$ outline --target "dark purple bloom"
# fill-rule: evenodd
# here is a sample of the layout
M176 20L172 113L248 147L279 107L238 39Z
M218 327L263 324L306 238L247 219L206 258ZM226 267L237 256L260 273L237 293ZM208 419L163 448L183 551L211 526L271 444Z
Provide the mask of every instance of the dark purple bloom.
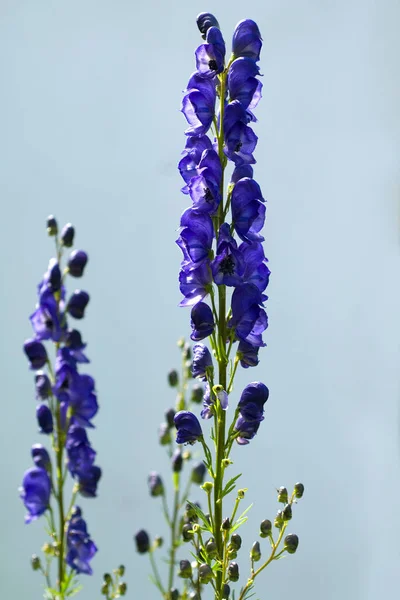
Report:
M206 419L211 419L214 415L214 410L212 407L215 402L215 398L211 391L209 385L207 381L204 391L203 400L203 408L201 412L201 418Z
M235 166L234 170L231 177L231 182L234 183L245 177L253 179L253 168L251 165L247 164L241 164L243 165L239 165Z
M225 144L224 151L227 157L231 160L238 166L245 164L253 164L256 162L252 154L256 147L258 138L252 129L246 124L252 119L252 115L247 111L238 100L235 100L228 104L225 110L224 121L224 130Z
M96 453L91 446L87 436L86 430L82 427L74 425L69 428L65 446L67 451L68 461L68 468L72 476L80 476L85 474L91 468L94 463Z
M256 23L250 19L246 19L241 21L237 24L233 35L232 46L232 50L235 57L247 57L257 61L260 59L260 52L262 45L262 41L260 32Z
M41 285L46 286L51 292L55 292L60 290L61 286L61 273L59 265L56 259L52 258L49 262L48 270L45 275L43 281Z
M180 472L182 471L183 461L183 456L180 450L181 449L176 449L173 454L171 459L173 472Z
M206 39L207 32L211 27L215 27L220 28L217 19L211 13L203 12L198 15L196 19L197 27L198 25L199 30L202 34L203 39Z
M213 229L213 224L211 218L208 214L195 212L190 207L181 215L180 236L176 242L183 252L184 258L181 265L184 270L192 270L199 266L207 260L209 256L212 244L214 234Z
M51 484L49 476L46 469L38 467L32 467L24 474L20 496L28 512L25 518L25 523L29 523L43 514L49 506L50 493L51 489Z
M45 400L50 397L52 393L51 384L49 378L46 374L42 372L38 372L35 376L36 397Z
M264 405L269 396L269 390L262 382L254 382L246 386L242 393L238 406L240 411L239 416L235 424L235 431L241 433L237 439L238 444L248 444L250 439L254 437L258 430L260 424L264 417Z
M190 306L197 303L204 298L210 291L212 287L212 276L209 264L204 263L195 269L190 271L181 270L179 275L180 291L184 295L184 299L180 302L180 306Z
M199 422L196 416L192 413L188 411L180 411L174 416L174 421L177 432L176 443L181 444L185 444L187 443L192 444L199 440L200 437L202 437L202 430Z
M256 107L261 97L262 82L255 78L259 73L259 68L255 61L249 58L242 57L235 60L229 68L228 77L228 87L230 100L238 100L245 109L252 109Z
M205 135L196 137L192 136L187 138L185 149L182 154L184 154L178 165L179 171L186 184L190 182L191 178L198 174L198 168L202 155L205 150L212 150L212 144L210 138ZM189 190L187 185L180 190L184 193L188 193Z
M57 235L58 231L58 227L57 222L54 216L53 215L49 215L46 222L46 226L48 235L51 236Z
M202 344L195 344L193 347L192 374L194 378L199 378L206 382L206 378L207 380L206 374L213 371L212 357L207 347Z
M173 408L169 408L165 413L165 417L168 427L170 428L174 427L174 422L173 420L176 413L175 409Z
M37 406L36 413L38 423L40 429L40 433L49 434L53 432L53 418L50 408L45 404L41 404Z
M193 203L193 210L200 213L207 213L211 215L215 214L219 205L221 197L219 187L212 179L207 179L206 174L203 172L202 174L192 177L188 185L189 193Z
M258 184L254 179L246 178L241 178L235 185L232 192L231 199L232 217L235 230L240 238L244 241L251 242L256 241L260 242L264 240L263 236L259 233L264 224L266 210L260 188Z
M56 342L60 341L62 332L61 323L57 302L53 294L50 290L46 289L39 294L39 303L37 308L30 318L33 328L36 334L37 339L42 340L51 339Z
M163 482L161 478L158 473L154 472L151 472L148 477L148 481L149 491L151 496L154 497L162 496L164 493L164 487Z
M224 60L226 49L225 43L221 32L218 24L211 27L207 30L206 41L209 44L213 45L214 49L217 50L222 57L222 60Z
M259 242L248 243L244 242L239 246L239 250L242 254L244 260L245 268L243 275L243 282L252 283L257 286L262 293L268 285L269 281L270 271L266 264L267 260L265 256L262 244Z
M82 339L81 334L78 330L74 329L70 329L66 331L64 339L65 344L75 361L81 363L86 363L90 362L86 356L83 351L86 347L87 344L83 343Z
M88 256L87 253L81 250L74 250L70 255L68 263L69 274L74 277L81 277L88 260Z
M200 76L204 78L213 78L218 74L222 72L224 67L224 56L215 44L207 43L199 46L196 50L196 67Z
M241 284L243 280L242 277L244 272L245 266L242 254L237 248L237 243L231 235L229 225L225 222L220 228L217 247L217 254L211 265L214 280L217 285L237 286Z
M81 516L81 510L75 506L71 520L69 522L67 534L67 551L66 562L75 572L91 575L92 573L90 562L97 551L97 547L91 539L87 529L86 523Z
M82 319L84 316L85 309L89 301L89 296L87 292L80 290L76 290L70 298L67 306L67 310L69 314L73 317L77 319Z
M30 339L24 342L24 350L27 357L31 365L31 369L36 370L40 369L46 364L47 360L47 354L45 346L39 341L34 339Z
M195 464L192 469L191 476L191 481L196 484L201 485L204 481L205 475L207 470L205 465L202 461Z
M266 346L262 340L262 333L268 326L268 320L264 309L260 308L262 301L262 296L260 290L254 285L250 283L246 283L236 288L233 293L231 302L232 312L232 317L229 323L229 327L233 328L238 339L249 343L254 346Z
M199 302L192 308L191 315L191 321L192 333L190 337L194 341L199 341L207 337L213 333L215 326L213 314L211 308L203 302Z
M258 365L259 361L258 357L259 347L257 346L253 346L247 342L243 341L240 341L238 346L237 353L240 360L240 363L243 368L253 367Z
M35 466L47 470L51 468L51 464L49 455L47 449L43 445L39 444L34 444L31 449L31 455Z
M73 226L69 223L69 224L65 225L61 232L61 243L66 247L70 247L73 245L75 230Z
M215 86L215 82L209 79L202 77L195 72L191 77L188 84L187 91L182 101L182 111L186 118L190 126L185 132L186 135L194 136L205 135L212 124L215 112L216 91Z
M145 530L141 530L135 534L135 540L136 546L138 553L143 554L148 552L150 548L150 540L148 535L146 531Z
M102 472L100 468L95 465L93 465L84 471L79 473L78 477L79 491L80 494L85 497L96 497L98 481L100 480Z

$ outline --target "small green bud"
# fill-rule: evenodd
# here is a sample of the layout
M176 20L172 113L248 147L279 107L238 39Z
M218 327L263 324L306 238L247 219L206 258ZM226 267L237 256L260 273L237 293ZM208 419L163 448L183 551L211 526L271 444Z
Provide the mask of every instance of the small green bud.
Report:
M118 594L119 592L120 596L124 596L126 594L127 588L127 584L125 582L121 582L118 587Z
M270 535L271 534L272 524L270 520L266 519L262 521L260 525L260 537L264 538Z
M228 584L224 584L222 592L222 600L228 600L230 595L230 587Z
M302 497L304 493L304 485L301 483L296 483L294 487L294 494L296 498L302 498Z
M231 562L228 567L228 577L230 581L237 582L239 578L239 567L237 563L235 562Z
M42 548L43 553L47 554L48 555L54 555L54 550L51 544L45 543Z
M103 584L101 588L101 594L105 596L108 596L108 592L109 588L108 584L104 583Z
M125 572L125 567L124 565L120 565L118 568L118 573L120 577L123 577Z
M278 510L277 514L274 521L274 526L279 529L281 529L284 523L283 515L282 511Z
M199 524L197 523L193 523L192 527L193 531L195 534L199 532L200 530L201 532L201 528Z
M191 528L193 528L192 524L188 523L182 526L182 535L183 541L187 542L192 540L194 536L193 529Z
M202 386L199 384L194 384L192 388L191 397L191 401L198 404L202 402L204 394L204 390Z
M239 489L238 492L238 497L239 499L243 499L245 495L245 492L248 490L246 489Z
M41 567L41 563L40 559L37 555L33 554L31 558L31 566L34 571L39 570Z
M52 215L50 215L47 219L46 228L47 226L47 232L49 236L56 236L58 232L58 228L56 218Z
M112 578L110 574L108 573L106 573L103 575L104 583L108 585L112 582Z
M229 546L233 549L237 551L238 550L241 548L242 542L241 536L238 534L234 533L231 537Z
M207 481L201 486L200 486L207 494L211 493L211 492L213 488L214 487L212 482L208 481Z
M298 546L299 540L298 536L295 534L290 534L285 537L284 542L284 548L288 553L293 554L296 552Z
M228 458L224 458L222 461L222 465L224 469L228 468L232 463L233 465L233 461L232 461Z
M278 502L285 504L288 502L288 493L286 487L281 487L277 490L278 494Z
M224 531L229 531L231 527L231 523L229 517L227 517L222 521L221 530Z
M289 521L292 517L292 508L290 504L286 504L282 512L282 517L284 521Z
M160 536L156 536L154 539L154 547L156 548L160 548L163 544L164 539ZM120 575L123 576L123 573Z
M191 578L192 576L192 568L191 563L187 560L186 559L180 561L180 569L178 575L179 577L184 578Z
M168 382L170 386L171 387L175 387L177 386L179 381L179 377L177 371L174 369L172 369L168 374Z
M213 558L216 556L217 552L217 546L215 542L214 538L211 538L206 542L205 547L206 551L209 558Z
M208 584L213 578L213 572L211 568L208 564L204 563L200 565L198 569L198 573L199 581L204 584Z
M168 600L178 600L179 596L179 592L176 588L172 588L169 593L168 598Z
M198 520L195 508L192 505L192 504L187 503L186 506L186 511L185 515L190 521L195 522ZM200 507L196 502L195 506L198 506L200 509Z
M255 562L259 561L261 557L261 554L260 545L258 541L255 541L251 549L250 555L251 559Z

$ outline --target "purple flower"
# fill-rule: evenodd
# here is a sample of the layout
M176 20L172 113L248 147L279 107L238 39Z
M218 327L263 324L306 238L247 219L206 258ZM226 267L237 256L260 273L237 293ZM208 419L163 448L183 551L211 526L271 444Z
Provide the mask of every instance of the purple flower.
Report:
M151 496L154 497L162 496L164 493L164 487L163 482L161 478L158 473L154 472L151 472L148 477L148 481L149 491Z
M222 166L218 155L213 148L204 151L199 162L196 175L191 178L188 184L189 193L193 202L193 210L197 212L205 212L211 215L215 213L221 200L220 189L222 173Z
M62 278L60 268L58 262L56 258L52 258L49 262L48 269L44 276L43 281L39 284L38 288L39 294L47 289L53 293L61 289L61 282Z
M37 372L35 378L36 398L44 400L51 396L52 392L51 385L49 378L45 373L41 372Z
M41 404L37 406L36 413L40 433L49 434L53 432L53 418L50 408L45 404Z
M182 471L183 463L183 456L180 450L181 449L176 449L173 454L171 459L172 467L172 471L177 473Z
M28 512L25 518L25 523L29 523L43 514L49 506L50 493L51 489L51 484L49 476L45 468L33 467L28 470L24 474L20 496Z
M67 537L67 551L66 562L75 572L92 575L90 562L97 551L97 547L91 539L87 529L86 523L81 516L81 511L78 507L74 507L73 514L68 526Z
M265 256L262 244L259 242L254 242L248 243L244 242L239 246L239 250L242 254L244 260L245 268L243 275L243 282L252 283L257 286L262 293L268 285L269 281L270 271L266 264L267 260Z
M252 154L256 147L258 138L251 128L247 124L253 117L242 105L238 100L235 100L228 104L225 110L224 121L224 130L225 144L224 151L227 157L231 160L238 166L245 164L253 164L256 162Z
M77 319L82 319L84 316L85 309L89 301L89 295L87 292L80 290L76 290L72 295L69 300L67 307L67 312L73 317Z
M264 224L266 210L260 188L258 184L254 179L246 178L241 178L235 185L233 189L231 199L232 217L235 230L240 238L244 241L251 242L256 241L260 242L264 240L263 236L259 233Z
M188 137L186 143L185 148L183 152L183 156L178 165L179 172L187 185L190 182L191 178L198 174L198 168L202 155L204 151L212 149L212 144L210 139L207 135L202 135L197 137ZM189 190L186 184L181 191L186 194L190 191Z
M207 32L211 27L215 27L220 28L217 19L211 13L203 12L198 15L196 19L197 27L198 25L199 30L202 34L203 39L206 39Z
M81 277L88 260L88 256L87 253L81 250L74 250L70 255L68 262L68 266L69 274L74 277Z
M91 468L94 463L96 452L91 446L87 436L86 430L82 427L74 425L69 428L65 446L67 451L68 461L68 468L72 476L80 476L85 474Z
M102 474L100 467L93 465L78 475L79 492L82 496L87 497L96 497L97 493L97 486Z
M208 263L204 263L195 269L190 271L181 270L179 275L180 291L184 295L184 299L180 302L180 306L189 306L194 305L205 298L212 288L212 276L210 267Z
M39 304L35 312L30 317L31 322L37 339L42 340L52 339L52 340L59 343L62 333L61 320L56 299L50 290L47 289L39 294Z
M36 370L40 369L46 364L47 360L47 354L45 346L39 341L34 339L30 339L25 341L24 346L24 350L27 357L31 365L31 369Z
M260 32L256 23L249 19L241 21L237 24L233 35L232 46L232 50L235 57L247 57L257 61L260 59L260 52L262 45L262 41Z
M192 333L190 337L194 341L199 341L207 337L213 333L215 326L213 314L211 308L203 302L199 302L192 308L191 315L191 321Z
M235 431L240 433L236 440L240 444L248 444L250 439L254 437L258 430L260 424L264 417L264 405L269 396L269 390L262 382L253 382L246 386L242 393L238 406L240 411L239 416L235 424Z
M61 241L62 245L66 247L70 247L73 245L75 230L71 223L67 223L64 227L61 232Z
M236 183L241 179L245 177L252 179L253 177L253 168L251 165L247 164L244 164L240 165L236 165L233 172L231 177L231 181L232 183Z
M208 259L210 252L214 235L211 217L207 214L194 212L190 207L181 216L180 236L176 242L183 252L184 258L182 262L182 268L185 270L191 270L199 266Z
M206 78L212 78L223 71L224 66L225 48L225 44L220 29L216 26L208 28L206 39L207 43L199 46L195 52L196 60L196 67L200 76Z
M148 552L150 548L150 540L148 535L146 531L144 530L140 530L140 531L136 533L134 538L135 540L137 551L138 553L143 554Z
M201 412L201 418L208 420L214 416L213 404L215 403L215 397L211 393L210 387L207 381L205 388L203 398L203 408Z
M206 376L208 372L212 373L213 369L212 358L210 353L207 347L202 344L195 344L193 347L192 374L194 378L199 378L205 382L207 378Z
M245 266L242 254L237 248L237 243L231 235L229 225L225 222L220 228L217 247L217 255L211 265L214 280L217 285L237 286L241 284L243 280L242 277L244 272Z
M31 455L35 466L46 470L51 469L51 463L49 455L47 449L41 444L34 444L31 449Z
M174 416L174 421L177 432L176 443L181 444L185 444L187 443L192 444L199 440L200 437L202 437L202 430L199 422L196 416L192 413L188 411L180 411Z
M232 313L232 317L229 323L229 327L234 329L237 338L254 346L265 346L262 337L262 333L268 326L268 321L266 313L260 306L262 302L262 296L260 290L254 285L250 283L246 283L236 288L233 293L231 303Z
M237 354L240 360L240 363L243 368L253 367L258 365L259 361L258 356L259 348L258 346L254 346L247 342L241 340L238 345Z
M238 100L244 108L254 109L261 98L262 83L255 76L259 74L259 68L253 59L242 57L233 61L228 73L228 88L231 101Z
M215 84L212 80L204 78L194 72L188 83L187 92L183 98L181 110L189 123L190 127L186 129L185 134L191 136L197 136L206 134L212 124L215 112L216 91Z
M65 345L68 349L70 354L76 362L82 363L86 363L90 362L89 360L83 352L87 344L83 343L82 339L81 334L78 330L74 329L70 329L66 331L64 339Z

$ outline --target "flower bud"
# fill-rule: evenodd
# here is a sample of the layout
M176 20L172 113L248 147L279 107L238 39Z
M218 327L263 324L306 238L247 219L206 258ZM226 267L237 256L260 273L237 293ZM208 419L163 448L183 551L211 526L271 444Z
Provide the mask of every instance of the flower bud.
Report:
M204 478L207 470L205 464L202 462L198 462L193 466L191 474L191 481L196 484L200 485L204 482Z
M181 472L183 464L183 459L181 451L178 449L176 449L173 454L172 459L172 471L176 473Z
M125 573L125 567L124 565L120 565L117 570L118 575L121 577L123 577Z
M296 483L294 487L294 493L296 498L302 498L302 497L304 493L304 485L301 483Z
M107 583L103 583L102 587L101 588L101 594L105 596L108 596L109 586Z
M48 283L52 292L60 291L61 285L61 273L59 265L57 259L53 258L49 261L48 272L47 270Z
M261 522L260 527L260 537L264 538L270 535L271 535L272 525L271 521L267 519L266 519Z
M286 487L281 487L277 490L278 494L278 502L285 504L288 502L288 493Z
M50 457L46 448L40 444L34 444L31 449L31 454L34 464L38 467L43 468L47 470L51 470L51 464Z
M198 519L197 518L196 511L190 503L188 503L186 504L186 508L185 517L191 522L197 522ZM200 505L197 503L194 504L200 508Z
M245 496L245 491L246 493L247 489L239 489L238 492L238 499L243 499Z
M36 414L40 433L49 434L53 432L53 417L50 408L46 404L42 404L37 406L36 410Z
M286 504L282 512L282 517L284 521L289 521L292 517L292 508L290 504Z
M158 436L160 445L168 445L171 441L171 437L170 428L168 424L166 423L161 423L158 430Z
M166 422L169 428L173 428L174 426L174 417L176 413L176 411L172 408L171 408L166 411L164 417L165 415Z
M112 578L110 573L105 573L103 576L103 577L105 584L109 585L112 581Z
M238 550L241 548L242 542L241 536L238 534L234 533L231 537L229 547L230 545L233 549Z
M179 598L179 592L176 588L172 588L169 593L168 596L168 600L178 600Z
M67 312L73 317L77 319L82 319L84 316L85 310L90 298L88 293L84 291L80 290L76 290L69 299L67 307Z
M215 16L210 13L204 12L197 15L196 21L198 28L204 40L206 39L206 35L209 28L214 26L215 27L220 28L217 20Z
M148 477L148 483L150 494L153 498L154 497L160 496L164 494L164 488L162 480L160 476L155 472L151 472Z
M261 557L261 554L260 545L258 541L255 541L251 549L250 554L251 559L255 562L259 561Z
M127 590L127 586L126 582L121 582L118 587L118 594L119 592L120 596L124 596L125 595Z
M163 543L163 538L160 536L156 536L154 539L154 546L157 548L162 547Z
M41 569L41 563L40 559L37 555L33 554L31 558L31 566L34 571Z
M61 242L63 246L67 247L71 247L73 244L75 231L73 226L69 223L70 224L65 225L61 232Z
M48 398L52 394L51 383L49 377L44 373L40 371L36 373L35 378L36 397L44 400Z
M206 542L205 547L206 551L209 558L213 558L216 556L217 552L217 546L215 542L214 538L211 538Z
M179 379L177 371L174 369L168 373L168 382L170 386L171 387L175 387L178 385Z
M208 494L210 494L213 488L214 487L212 482L208 481L207 481L200 487Z
M222 521L221 530L224 531L229 531L231 527L231 523L229 517L227 517Z
M46 349L43 343L37 340L30 339L25 341L24 346L24 351L30 363L32 370L37 370L42 368L46 364L47 360L47 354Z
M279 510L277 513L277 514L274 521L274 526L279 529L281 529L284 523L283 514L283 512Z
M51 216L48 216L46 225L48 236L53 236L57 235L58 231L58 227L57 222L54 216L50 215Z
M68 264L67 264L70 275L77 278L82 276L86 265L88 260L88 256L87 253L81 250L74 250L70 255L68 260Z
M192 388L191 397L191 401L194 403L201 403L203 399L204 392L203 387L199 384L195 384Z
M222 592L222 600L228 600L230 595L230 587L228 584L224 584Z
M192 576L192 570L191 563L187 560L181 560L180 563L180 569L178 575L179 577L184 578L191 578Z
M296 552L298 546L299 540L298 536L295 534L290 534L285 537L284 542L284 548L288 553L293 554Z
M141 554L143 554L148 552L150 548L150 542L149 537L146 531L144 530L140 530L140 531L136 533L134 538L136 543L137 552Z
M194 538L193 527L191 523L187 523L183 525L182 530L182 535L183 541L187 542L190 541Z
M202 584L208 584L213 578L213 572L211 568L208 564L204 563L199 566L198 570L198 574L199 580Z
M231 562L228 567L228 577L230 581L237 582L239 578L239 567L237 563L235 562Z

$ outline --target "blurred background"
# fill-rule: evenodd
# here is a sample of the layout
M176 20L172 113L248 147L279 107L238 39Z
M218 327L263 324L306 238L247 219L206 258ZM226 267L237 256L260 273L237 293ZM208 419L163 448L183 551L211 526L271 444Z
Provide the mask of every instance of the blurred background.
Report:
M91 535L99 547L92 577L83 577L82 599L99 598L102 573L124 563L129 598L157 598L157 590L147 581L148 559L137 555L131 538L139 527L165 536L158 499L148 498L146 478L150 470L167 471L165 452L157 443L157 427L175 395L166 385L166 372L180 363L176 340L190 334L189 310L177 308L180 297L177 282L180 252L174 243L180 214L187 204L176 167L184 142L185 119L179 111L182 92L194 67L194 49L202 42L194 21L199 12L209 10L217 15L229 48L234 25L244 17L257 21L264 39L261 67L265 96L257 109L259 141L255 174L267 199L266 250L272 273L267 307L270 323L259 368L239 372L234 399L250 380L263 380L271 391L260 433L248 447L234 449L232 473L245 471L240 484L249 488L247 500L255 503L243 532L244 550L238 562L246 573L247 549L256 538L260 520L273 517L277 509L275 488L301 480L307 489L289 528L301 538L297 554L272 565L258 580L257 597L314 600L374 600L384 593L394 593L400 586L399 516L397 506L400 491L399 396L399 195L400 113L398 0L259 0L245 5L237 0L204 3L111 0L0 0L0 228L2 292L0 302L2 407L0 546L0 587L3 598L34 600L41 597L41 577L30 570L29 559L44 543L43 520L24 526L24 508L17 493L24 472L31 464L30 445L41 440L37 430L32 374L22 353L22 342L32 334L28 318L36 303L36 287L54 250L45 230L46 215L53 213L61 225L71 221L76 227L76 246L89 252L90 260L82 285L92 296L82 328L101 407L91 437L103 472L98 499L81 501Z

